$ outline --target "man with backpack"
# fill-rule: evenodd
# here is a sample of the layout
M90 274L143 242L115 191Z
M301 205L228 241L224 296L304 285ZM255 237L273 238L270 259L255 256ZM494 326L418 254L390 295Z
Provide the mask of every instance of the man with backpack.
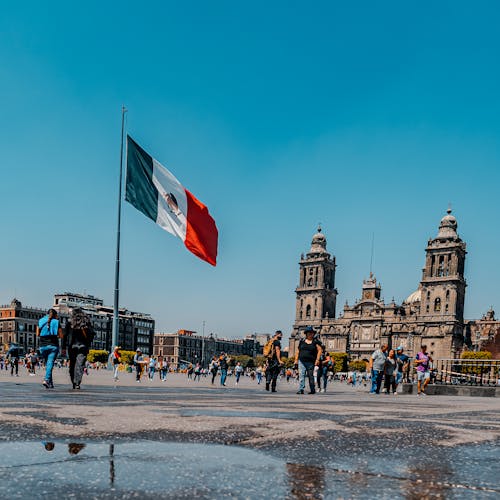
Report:
M263 353L267 360L268 365L266 372L266 391L268 391L277 392L276 389L277 379L281 370L282 363L281 358L281 346L282 332L278 329L272 338L265 344Z
M20 348L16 343L12 342L8 351L7 352L7 356L10 362L11 372L11 376L14 376L14 371L16 377L19 377L18 370L19 361L20 357Z

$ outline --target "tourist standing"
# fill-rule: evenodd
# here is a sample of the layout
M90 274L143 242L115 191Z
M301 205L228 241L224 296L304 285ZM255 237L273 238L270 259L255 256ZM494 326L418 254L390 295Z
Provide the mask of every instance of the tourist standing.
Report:
M256 374L257 380L258 385L260 385L263 377L263 370L262 366L258 366L256 370Z
M399 346L396 350L396 360L397 364L396 381L396 387L403 381L405 372L408 375L409 361L409 356L405 355L403 346Z
M58 317L57 311L51 308L45 316L39 320L36 333L39 338L39 351L45 362L46 366L45 376L42 385L48 389L54 387L52 374L55 361L59 352L59 339L63 336Z
M386 394L391 394L391 387L393 395L397 395L396 373L397 371L397 360L395 355L395 351L391 349L385 361L384 368L384 372L385 390Z
M268 365L266 371L266 391L278 392L276 390L277 379L281 370L282 365L281 356L281 347L282 331L277 330L266 346L268 346L268 351L266 355Z
M304 394L305 386L305 379L307 374L310 389L309 394L315 394L315 384L314 369L319 366L322 352L321 344L314 338L315 332L312 327L306 327L305 332L306 338L300 340L295 357L295 364L298 365L299 371L299 389L297 394Z
M68 348L69 362L69 371L73 389L80 389L88 353L94 337L94 332L90 318L85 314L81 308L74 308L66 325L62 344L63 352Z
M388 345L384 343L380 348L375 350L370 357L369 365L369 369L371 373L372 384L371 387L370 394L379 394L384 374L384 369L386 357L386 353L388 349Z
M427 352L427 348L426 344L421 346L421 351L417 353L415 361L417 373L417 395L426 395L425 390L430 380L430 364L432 360L431 356Z
M164 382L166 381L169 367L167 359L164 356L160 364L160 373L161 381Z
M219 367L221 371L220 385L222 386L226 386L226 380L227 376L229 359L228 358L224 352L222 352L219 358Z
M200 363L196 363L195 367L194 368L194 381L198 381L199 383L201 376L201 367Z
M137 348L133 359L134 365L136 369L136 382L140 382L143 369L145 361L140 348Z

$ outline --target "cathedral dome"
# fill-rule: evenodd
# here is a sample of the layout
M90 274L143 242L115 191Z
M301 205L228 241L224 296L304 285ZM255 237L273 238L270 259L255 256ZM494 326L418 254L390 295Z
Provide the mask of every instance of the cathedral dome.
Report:
M325 253L326 251L326 245L327 243L326 238L322 231L321 227L319 226L317 230L317 233L313 236L311 244L311 248L310 253Z
M417 290L408 296L405 302L409 304L413 304L421 301L421 289Z
M439 229L438 238L457 238L458 236L456 231L457 229L457 221L455 217L451 214L452 210L449 208L447 211L447 215L442 218L440 224Z

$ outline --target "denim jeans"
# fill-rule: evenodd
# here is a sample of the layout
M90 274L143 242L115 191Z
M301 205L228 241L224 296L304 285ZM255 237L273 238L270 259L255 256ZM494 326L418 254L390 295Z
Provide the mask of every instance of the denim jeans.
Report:
M40 352L46 363L46 370L44 380L50 384L54 383L53 382L52 377L52 373L54 365L55 360L57 357L59 350L58 346L49 345L40 347Z
M305 379L307 374L309 382L310 392L315 393L314 368L314 363L304 363L299 360L298 362L299 372L299 390L303 391L305 388Z
M380 389L383 377L384 374L382 370L377 370L373 369L372 372L372 384L371 388L370 393L380 393Z
M326 390L328 378L328 367L324 366L319 368L317 376L317 381L318 389L321 389L321 382L323 382L323 389Z
M166 369L162 369L160 373L161 375L161 380L166 380L167 376L167 371Z
M221 385L225 385L226 380L227 376L227 369L221 369L221 374L220 383Z

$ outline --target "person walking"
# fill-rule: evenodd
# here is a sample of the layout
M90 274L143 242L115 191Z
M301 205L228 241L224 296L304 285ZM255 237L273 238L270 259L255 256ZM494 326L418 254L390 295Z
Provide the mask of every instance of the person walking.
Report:
M62 345L63 353L68 349L69 361L69 372L72 384L74 389L80 389L88 353L94 337L94 332L90 318L85 314L81 308L72 309L70 317L66 324Z
M235 385L238 385L240 380L241 375L243 374L244 370L243 365L242 367L241 362L237 362L234 372L235 372Z
M300 340L295 357L295 364L298 365L299 371L299 389L296 394L304 394L305 386L305 379L307 374L309 382L310 394L315 394L315 384L314 369L319 366L322 352L321 344L314 338L315 332L312 327L306 327L305 332L306 338Z
M263 353L266 355L268 365L266 371L266 384L265 388L267 391L277 392L276 388L277 380L281 370L283 363L281 359L281 346L282 332L278 329L272 339L266 344L265 349L267 348L267 352Z
M370 394L379 394L384 374L384 369L386 357L386 353L388 349L388 344L383 344L380 348L375 350L370 357L369 366L369 370L371 373L371 379L372 383L371 387Z
M427 386L430 381L430 364L432 360L431 356L427 352L427 348L426 344L421 346L421 351L417 353L415 361L417 373L417 395L426 395L425 390Z
M194 381L198 381L199 383L201 376L201 367L200 363L196 363L195 367L194 368Z
M121 361L120 347L119 346L115 346L111 355L111 362L113 369L113 379L115 382L119 380L118 375L118 373Z
M260 385L263 377L263 370L262 366L258 366L256 370L256 376L258 385Z
M149 380L152 382L154 379L157 363L155 358L153 357L155 356L151 356L149 362Z
M209 369L212 375L211 384L214 385L215 378L216 378L219 367L219 364L216 356L214 356L211 361L210 364Z
M55 361L59 352L59 338L63 337L62 331L56 310L51 308L46 315L39 320L36 333L39 338L39 351L45 362L46 367L45 376L42 385L47 389L54 388L52 373Z
M19 377L18 370L19 370L20 348L16 343L12 342L7 353L7 357L9 360L11 372L10 371L11 376L14 376L14 371L16 377Z
M385 391L387 395L391 394L391 388L392 390L392 394L397 395L396 372L397 374L397 360L395 355L395 351L391 349L385 361L384 366L384 375Z

